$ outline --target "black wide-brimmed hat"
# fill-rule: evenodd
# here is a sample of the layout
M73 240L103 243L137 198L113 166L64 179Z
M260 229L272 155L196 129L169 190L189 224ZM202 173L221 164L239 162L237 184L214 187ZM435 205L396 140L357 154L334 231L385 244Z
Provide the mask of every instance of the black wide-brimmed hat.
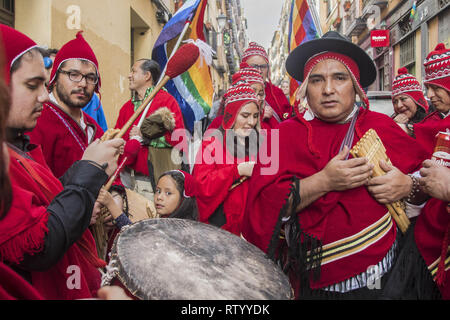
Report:
M329 51L339 53L350 57L358 66L360 73L360 84L363 88L367 87L375 81L376 77L376 70L375 65L371 57L362 49L335 31L329 31L322 36L322 38L308 41L295 48L289 55L286 61L286 69L290 76L299 81L304 82L304 69L307 61L312 57L320 53Z

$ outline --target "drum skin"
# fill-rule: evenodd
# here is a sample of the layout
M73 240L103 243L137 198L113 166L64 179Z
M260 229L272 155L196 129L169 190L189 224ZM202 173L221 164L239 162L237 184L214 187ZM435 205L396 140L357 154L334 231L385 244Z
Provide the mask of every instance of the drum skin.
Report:
M171 218L155 218L141 221L123 228L117 237L112 248L110 265L118 268L117 276L130 293L139 299L172 300L286 300L293 298L292 291L288 278L275 263L267 258L261 250L243 239L216 227L195 221Z

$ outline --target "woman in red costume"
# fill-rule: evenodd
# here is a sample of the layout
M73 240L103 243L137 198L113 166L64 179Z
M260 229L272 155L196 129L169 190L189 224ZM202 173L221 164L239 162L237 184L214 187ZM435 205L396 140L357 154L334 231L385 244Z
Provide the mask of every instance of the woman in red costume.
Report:
M258 151L260 120L259 109L257 103L257 97L254 90L248 84L242 83L230 88L226 93L225 112L220 128L210 135L205 136L198 154L193 171L193 176L197 185L197 193L196 197L199 213L199 220L222 228L240 236L242 218L247 196L249 181L248 177L251 177L255 158Z

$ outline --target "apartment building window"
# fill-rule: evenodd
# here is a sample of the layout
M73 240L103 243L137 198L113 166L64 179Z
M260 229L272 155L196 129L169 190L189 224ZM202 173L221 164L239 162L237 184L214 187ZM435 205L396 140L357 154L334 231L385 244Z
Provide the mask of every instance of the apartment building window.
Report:
M400 65L401 67L405 67L407 68L409 73L415 75L415 34L410 35L410 36L400 43Z
M12 27L14 27L14 0L0 0L0 23L8 25Z

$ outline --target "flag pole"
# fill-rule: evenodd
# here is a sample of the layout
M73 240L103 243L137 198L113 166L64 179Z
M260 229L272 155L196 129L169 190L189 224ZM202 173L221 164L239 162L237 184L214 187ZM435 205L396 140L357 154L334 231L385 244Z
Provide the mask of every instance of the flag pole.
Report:
M306 0L307 3L311 10L313 20L319 35L320 38L323 35L320 23L320 19L318 17L316 6L314 0L310 1Z
M192 18L186 22L184 27L178 38L178 39L167 61L169 61L171 57L172 57L179 47L183 39L185 34L187 31L189 26L190 26ZM139 129L146 117L146 115L150 107L153 100L148 103L148 104L143 112L137 126ZM167 62L158 81L156 85L157 85L161 82L164 77L166 70L167 66Z

